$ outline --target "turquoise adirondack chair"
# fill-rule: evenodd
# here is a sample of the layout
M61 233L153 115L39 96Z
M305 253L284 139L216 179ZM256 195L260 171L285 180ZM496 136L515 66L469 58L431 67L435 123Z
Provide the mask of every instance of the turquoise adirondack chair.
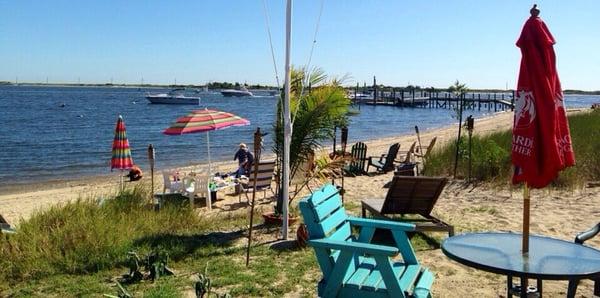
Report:
M309 236L308 244L314 248L319 265L323 274L323 278L318 285L318 296L325 297L430 297L430 289L435 277L429 270L419 265L414 252L405 231L413 231L416 227L411 224L360 218L347 215L341 201L338 189L329 183L298 203L307 228ZM370 243L376 228L391 230L396 246L385 246ZM357 235L352 235L352 227L359 227L361 232ZM391 259L399 254L403 257L401 261Z

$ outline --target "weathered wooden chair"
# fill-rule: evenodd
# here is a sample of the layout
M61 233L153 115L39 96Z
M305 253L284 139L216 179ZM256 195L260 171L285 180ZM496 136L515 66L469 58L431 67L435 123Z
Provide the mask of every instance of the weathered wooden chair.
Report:
M434 217L431 213L448 180L442 177L426 177L394 176L385 199L366 199L361 201L362 209L362 216L365 218L367 209L374 217L391 220L390 215L419 215L421 218L413 218L404 220L416 224L416 231L422 232L429 231L440 231L447 232L450 236L454 236L454 227L438 218Z
M399 153L404 153L404 155L398 162L400 163L396 167L394 175L409 176L415 176L415 170L416 164L413 160L417 142L413 142L408 151L404 152L400 151Z
M372 166L376 168L378 172L386 173L394 170L394 160L396 159L398 152L400 148L400 143L396 143L391 145L389 149L387 154L381 155L377 161L374 157L368 157L367 173L370 166Z
M268 161L266 160L258 162L257 180L255 188L255 191L263 191L263 199L267 198L266 197L266 191L269 190L273 192L271 186L274 175L274 171L276 162L273 160ZM250 171L247 183L240 183L239 196L239 203L242 199L242 193L245 196L248 203L250 202L249 193L252 193L254 186L254 181L253 181L255 173L254 166L252 166L251 173Z
M367 153L367 145L361 142L357 142L352 146L351 151L351 156L352 158L349 164L344 168L344 172L352 176L360 175L365 174L365 166L367 159L366 155Z
M437 137L433 137L435 138L432 138L428 146L424 147L425 146L417 146L417 148L414 154L414 156L416 160L417 168L416 166L417 172L418 176L420 171L424 171L421 169L419 172L419 165L423 165L420 167L423 168L424 164L431 153L432 150L437 141Z
M593 227L589 230L578 234L573 242L583 245L585 241L586 241L596 236L600 231L600 222ZM568 289L567 296L568 298L575 297L576 292L579 280L571 280L568 285ZM596 278L594 281L594 296L600 296L600 278Z
M323 274L323 278L318 285L318 296L323 297L431 297L430 290L434 277L429 270L419 265L405 231L414 231L414 225L410 224L360 218L348 216L343 206L338 190L335 186L328 184L299 202L299 206L307 228L309 236L308 244L314 248L319 265ZM390 230L397 246L385 246L370 243L376 228ZM361 228L358 235L352 235L353 227ZM399 254L403 257L400 262L391 259Z

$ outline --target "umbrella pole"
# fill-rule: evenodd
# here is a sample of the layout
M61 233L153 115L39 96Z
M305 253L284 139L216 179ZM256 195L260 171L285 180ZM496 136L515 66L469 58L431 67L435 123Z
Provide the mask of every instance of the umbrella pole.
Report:
M121 168L120 177L120 190L122 193L123 189L123 171Z
M522 253L524 254L528 253L529 249L529 237L530 215L530 196L529 189L527 183L525 183L523 193L523 199L524 197L523 206L523 228L522 249Z
M252 199L250 213L250 222L249 227L248 242L246 256L246 267L249 267L250 252L252 236L253 226L253 220L255 201L256 191L257 177L260 160L262 140L262 136L259 128L258 127L254 135L254 153L255 157L253 167L254 167L253 176L253 184Z
M209 133L209 131L206 132L207 140L207 144L208 164L208 177L207 181L208 187L207 185L208 192L207 197L208 195L207 206L208 210L212 210L212 191L209 186L210 186L210 182L212 181L213 177L211 166L210 144Z

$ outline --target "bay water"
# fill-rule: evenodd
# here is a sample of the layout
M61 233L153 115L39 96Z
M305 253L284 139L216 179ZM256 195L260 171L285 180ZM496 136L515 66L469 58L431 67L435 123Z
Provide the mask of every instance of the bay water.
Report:
M148 169L147 146L152 143L156 151L156 169L162 169L207 162L206 133L166 136L161 132L179 118L194 109L209 108L230 112L250 120L251 126L236 127L210 132L211 155L213 160L232 160L240 142L252 144L253 133L257 127L270 134L264 137L265 150L270 152L273 145L272 132L277 98L257 90L255 97L224 97L218 92L201 94L200 106L186 105L163 105L149 104L144 97L146 92L159 93L169 90L109 87L0 86L0 185L80 178L84 176L92 176L110 174L111 148L117 117L123 115L134 161L144 169ZM456 122L454 111L446 109L412 108L362 105L358 114L351 117L349 128L349 142L362 141L397 135L414 133L414 126L418 125L422 130L444 126ZM566 96L565 101L568 108L588 107L595 102L600 102L600 96ZM476 119L492 112L465 110L465 115L473 114Z

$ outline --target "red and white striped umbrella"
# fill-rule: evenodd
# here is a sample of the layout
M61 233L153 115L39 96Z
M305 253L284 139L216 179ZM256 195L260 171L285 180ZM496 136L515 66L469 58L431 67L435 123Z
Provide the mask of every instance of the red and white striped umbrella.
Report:
M132 168L133 164L129 142L127 138L125 126L122 116L119 115L116 125L114 138L112 146L111 171L114 169L126 170Z
M119 115L116 125L115 130L115 134L112 146L111 171L114 169L121 169L120 180L120 185L121 191L123 188L123 170L127 170L133 168L133 162L129 142L127 138L125 126L123 119L121 115Z
M207 136L207 146L209 170L209 175L211 171L210 142L209 139L209 131L223 129L234 126L245 126L251 123L247 120L231 113L215 110L203 109L205 110L195 110L185 116L179 118L168 128L163 131L164 134L171 135L178 135L190 133L206 132Z
M209 131L222 129L233 126L243 126L251 124L248 120L227 112L205 109L203 110L195 110L185 116L179 118L169 127L162 133L169 135L179 135L189 133L205 132Z

